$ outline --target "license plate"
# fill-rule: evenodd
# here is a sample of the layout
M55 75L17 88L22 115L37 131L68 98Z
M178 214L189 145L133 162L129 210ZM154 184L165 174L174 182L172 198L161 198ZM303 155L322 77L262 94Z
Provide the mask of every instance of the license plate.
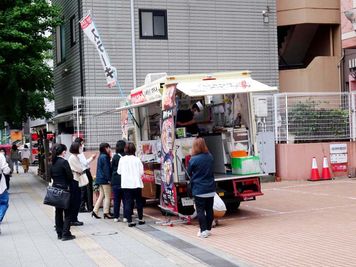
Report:
M188 197L183 197L185 198L181 198L182 204L182 206L193 206L194 204L193 199Z

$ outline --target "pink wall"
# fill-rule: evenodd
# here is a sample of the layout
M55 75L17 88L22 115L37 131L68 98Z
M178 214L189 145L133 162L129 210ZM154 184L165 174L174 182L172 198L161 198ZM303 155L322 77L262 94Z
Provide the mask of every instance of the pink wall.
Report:
M310 143L308 144L280 144L276 145L276 159L277 171L276 176L283 180L306 180L310 178L311 171L312 159L314 156L316 159L320 175L322 169L323 157L326 156L330 165L330 143ZM355 175L356 161L356 142L335 142L338 144L348 144L348 172L332 173L333 176L338 177L347 176L348 174Z

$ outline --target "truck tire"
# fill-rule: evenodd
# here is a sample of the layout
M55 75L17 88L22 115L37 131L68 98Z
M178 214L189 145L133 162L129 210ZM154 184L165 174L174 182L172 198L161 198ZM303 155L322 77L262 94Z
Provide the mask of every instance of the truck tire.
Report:
M236 202L231 202L226 204L227 211L232 212L237 211L239 207L241 202L239 201L234 201Z

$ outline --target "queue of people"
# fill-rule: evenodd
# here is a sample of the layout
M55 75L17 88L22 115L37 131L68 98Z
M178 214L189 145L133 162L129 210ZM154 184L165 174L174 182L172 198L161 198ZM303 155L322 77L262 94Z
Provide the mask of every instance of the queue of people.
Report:
M112 155L111 148L108 143L101 143L99 147L100 153L98 157L95 183L99 186L99 195L92 210L88 198L93 198L88 187L92 187L92 181L89 163L96 158L94 154L87 160L82 150L84 143L83 138L77 138L70 148L71 154L67 162L65 155L67 149L65 145L55 144L53 150L51 174L53 185L62 188L68 188L71 195L69 209L56 208L55 219L58 238L62 240L70 240L75 238L70 231L70 226L80 226L84 223L78 220L78 213L84 206L86 211L91 211L91 216L97 219L112 219L116 222L122 221L127 223L129 228L137 225L132 219L133 210L136 206L139 225L145 224L143 217L143 202L142 195L144 167L141 161L136 155L136 148L134 144L119 140L116 145L114 155ZM189 162L188 170L191 180L192 194L194 198L200 228L198 232L199 237L205 238L211 235L211 228L213 220L213 207L215 191L215 182L212 168L214 159L210 153L203 138L198 137L193 141L192 156ZM110 209L112 191L113 193L113 214ZM121 201L123 206L123 219L120 218ZM99 209L103 205L103 215L99 215Z

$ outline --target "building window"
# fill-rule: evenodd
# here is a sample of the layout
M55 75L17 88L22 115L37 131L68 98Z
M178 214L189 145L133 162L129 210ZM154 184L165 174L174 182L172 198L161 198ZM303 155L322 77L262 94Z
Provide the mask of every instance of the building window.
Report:
M140 34L140 38L143 39L168 39L167 28L167 11L165 10L146 10L140 9L139 12Z
M70 31L71 47L73 47L76 43L76 26L75 15L73 15L70 19Z
M65 32L64 25L61 25L56 27L56 54L57 64L59 64L64 61L65 57Z

